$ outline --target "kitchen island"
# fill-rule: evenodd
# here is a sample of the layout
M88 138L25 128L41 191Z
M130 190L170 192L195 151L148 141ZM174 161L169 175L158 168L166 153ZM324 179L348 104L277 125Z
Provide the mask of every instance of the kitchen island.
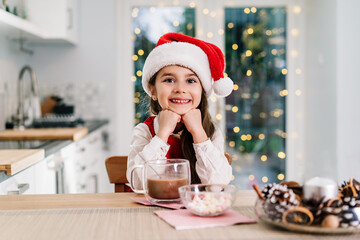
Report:
M71 194L49 195L34 195L0 196L0 220L1 226L0 239L97 239L226 239L333 239L360 239L360 234L340 235L315 235L291 232L271 227L261 223L251 224L244 224L222 227L186 230L176 230L154 214L154 210L166 210L159 207L142 206L133 202L130 197L139 197L140 195L133 193L108 193L106 194ZM234 210L255 220L254 206L257 195L251 190L241 190L237 192Z

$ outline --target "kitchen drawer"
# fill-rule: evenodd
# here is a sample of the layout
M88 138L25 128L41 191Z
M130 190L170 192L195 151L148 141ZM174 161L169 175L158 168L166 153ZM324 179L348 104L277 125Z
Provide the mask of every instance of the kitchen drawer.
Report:
M36 194L35 183L35 176L34 171L35 173L34 167L30 167L26 169L0 183L0 195L17 194Z

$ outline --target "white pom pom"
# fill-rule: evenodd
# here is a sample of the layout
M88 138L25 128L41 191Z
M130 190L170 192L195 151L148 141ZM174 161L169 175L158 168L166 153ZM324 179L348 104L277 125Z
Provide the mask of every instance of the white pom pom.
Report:
M224 97L229 96L233 89L233 82L229 77L225 77L220 79L216 81L215 81L213 85L214 93L219 96Z

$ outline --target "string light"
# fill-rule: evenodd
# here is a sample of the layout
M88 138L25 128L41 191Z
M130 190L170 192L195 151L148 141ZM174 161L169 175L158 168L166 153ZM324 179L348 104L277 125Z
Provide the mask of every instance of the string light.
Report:
M142 71L140 70L139 69L136 73L137 76L140 77L142 76Z
M233 44L232 47L233 50L237 50L238 49L238 45L237 44Z
M195 8L196 4L194 2L190 2L189 4L190 8Z
M209 13L209 9L205 8L204 8L202 12L203 12L204 15L207 15Z
M138 53L141 57L144 53L144 52L141 48L139 51L138 49Z
M233 85L233 90L236 91L238 90L239 86L236 84Z
M133 55L132 58L133 61L137 61L138 60L138 56L137 55Z
M244 11L244 13L249 14L250 13L250 9L249 8L245 8Z
M139 33L140 35L141 31L139 28L135 28L134 33L138 35Z
M264 162L267 161L267 156L266 155L262 155L260 159L262 159L260 160Z
M265 139L265 134L259 134L259 139L261 140Z
M230 147L234 147L235 145L235 141L230 141L229 144Z
M237 126L233 128L233 131L236 133L238 133L240 130L241 129Z
M235 112L233 113L238 112L238 107L237 106L233 106L232 108L232 112Z
M278 155L279 158L284 159L286 156L287 155L283 152L279 152Z
M282 181L282 179L283 181L285 177L283 173L281 173L277 175L278 180Z
M134 82L138 79L134 76L132 76L131 79L132 82Z
M268 183L268 177L264 176L263 178L262 176L262 182L266 183L267 181Z
M222 119L222 115L220 114L216 114L216 120L221 120Z
M252 51L251 50L247 50L245 53L246 56L248 57L252 55Z
M256 178L255 177L252 173L251 175L248 176L250 177L248 177L250 181L252 181Z

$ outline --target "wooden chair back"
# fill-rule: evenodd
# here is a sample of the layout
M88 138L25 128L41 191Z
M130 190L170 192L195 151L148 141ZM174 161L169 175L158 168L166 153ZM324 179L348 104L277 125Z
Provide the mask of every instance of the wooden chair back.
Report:
M107 171L110 183L114 183L115 185L115 192L126 192L130 190L130 187L129 187L125 184L128 183L126 176L127 164L127 156L111 156L105 160L106 169Z

